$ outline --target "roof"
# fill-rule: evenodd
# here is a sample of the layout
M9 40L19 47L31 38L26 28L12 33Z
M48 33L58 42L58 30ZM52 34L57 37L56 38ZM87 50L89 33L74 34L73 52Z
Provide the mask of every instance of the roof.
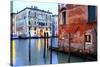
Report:
M9 13L12 15L16 15L16 13Z
M59 16L57 15L51 15L54 16Z
M40 11L43 12L47 13L52 14L52 12L50 12L43 10L37 8L33 8L27 7L18 12L16 13L18 14L27 9Z

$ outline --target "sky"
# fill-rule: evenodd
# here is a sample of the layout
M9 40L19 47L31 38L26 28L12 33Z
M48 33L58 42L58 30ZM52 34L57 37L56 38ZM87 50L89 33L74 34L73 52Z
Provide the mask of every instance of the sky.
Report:
M48 10L54 14L58 14L58 4L56 3L51 3L45 2L41 2L27 1L22 1L24 0L19 1L13 0L13 7L12 5L10 6L14 8L13 9L12 11L15 13L18 11L18 12L27 7L29 7L34 6L32 7L37 6L39 8L37 9L41 9L47 11L48 11Z

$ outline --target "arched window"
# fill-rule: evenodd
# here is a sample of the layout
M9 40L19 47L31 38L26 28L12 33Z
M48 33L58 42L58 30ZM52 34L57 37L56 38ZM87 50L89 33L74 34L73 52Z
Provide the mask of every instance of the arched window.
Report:
M65 25L66 23L66 12L64 12L66 11L62 12L62 24Z

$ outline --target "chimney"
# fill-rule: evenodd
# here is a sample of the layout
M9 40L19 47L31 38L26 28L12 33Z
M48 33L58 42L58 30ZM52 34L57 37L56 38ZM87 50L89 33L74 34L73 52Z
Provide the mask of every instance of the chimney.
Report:
M34 9L38 9L38 7L36 6L34 6Z
M48 12L50 12L49 9Z
M33 6L30 7L33 8Z

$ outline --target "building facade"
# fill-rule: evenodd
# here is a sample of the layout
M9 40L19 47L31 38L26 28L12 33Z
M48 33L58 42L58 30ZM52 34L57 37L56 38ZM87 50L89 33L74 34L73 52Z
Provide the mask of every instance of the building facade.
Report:
M16 35L16 13L11 13L11 35Z
M64 50L67 51L70 49L68 48L70 44L71 47L71 51L88 52L86 53L96 54L97 52L97 16L96 12L97 14L96 9L97 9L96 6L81 5L65 4L59 4L58 7L58 12L59 12L58 16L58 20L59 36L59 44L60 50Z
M44 36L44 33L47 33L50 37L52 33L51 29L52 21L52 13L50 12L48 11L50 10L46 11L40 9L39 10L37 6L32 7L31 5L31 8L27 7L16 14L16 30L18 35L23 36L24 35L25 36L29 36L29 26L32 28L30 30L31 36Z
M52 26L53 24L52 28L53 32L53 36L58 36L58 15L52 15Z

